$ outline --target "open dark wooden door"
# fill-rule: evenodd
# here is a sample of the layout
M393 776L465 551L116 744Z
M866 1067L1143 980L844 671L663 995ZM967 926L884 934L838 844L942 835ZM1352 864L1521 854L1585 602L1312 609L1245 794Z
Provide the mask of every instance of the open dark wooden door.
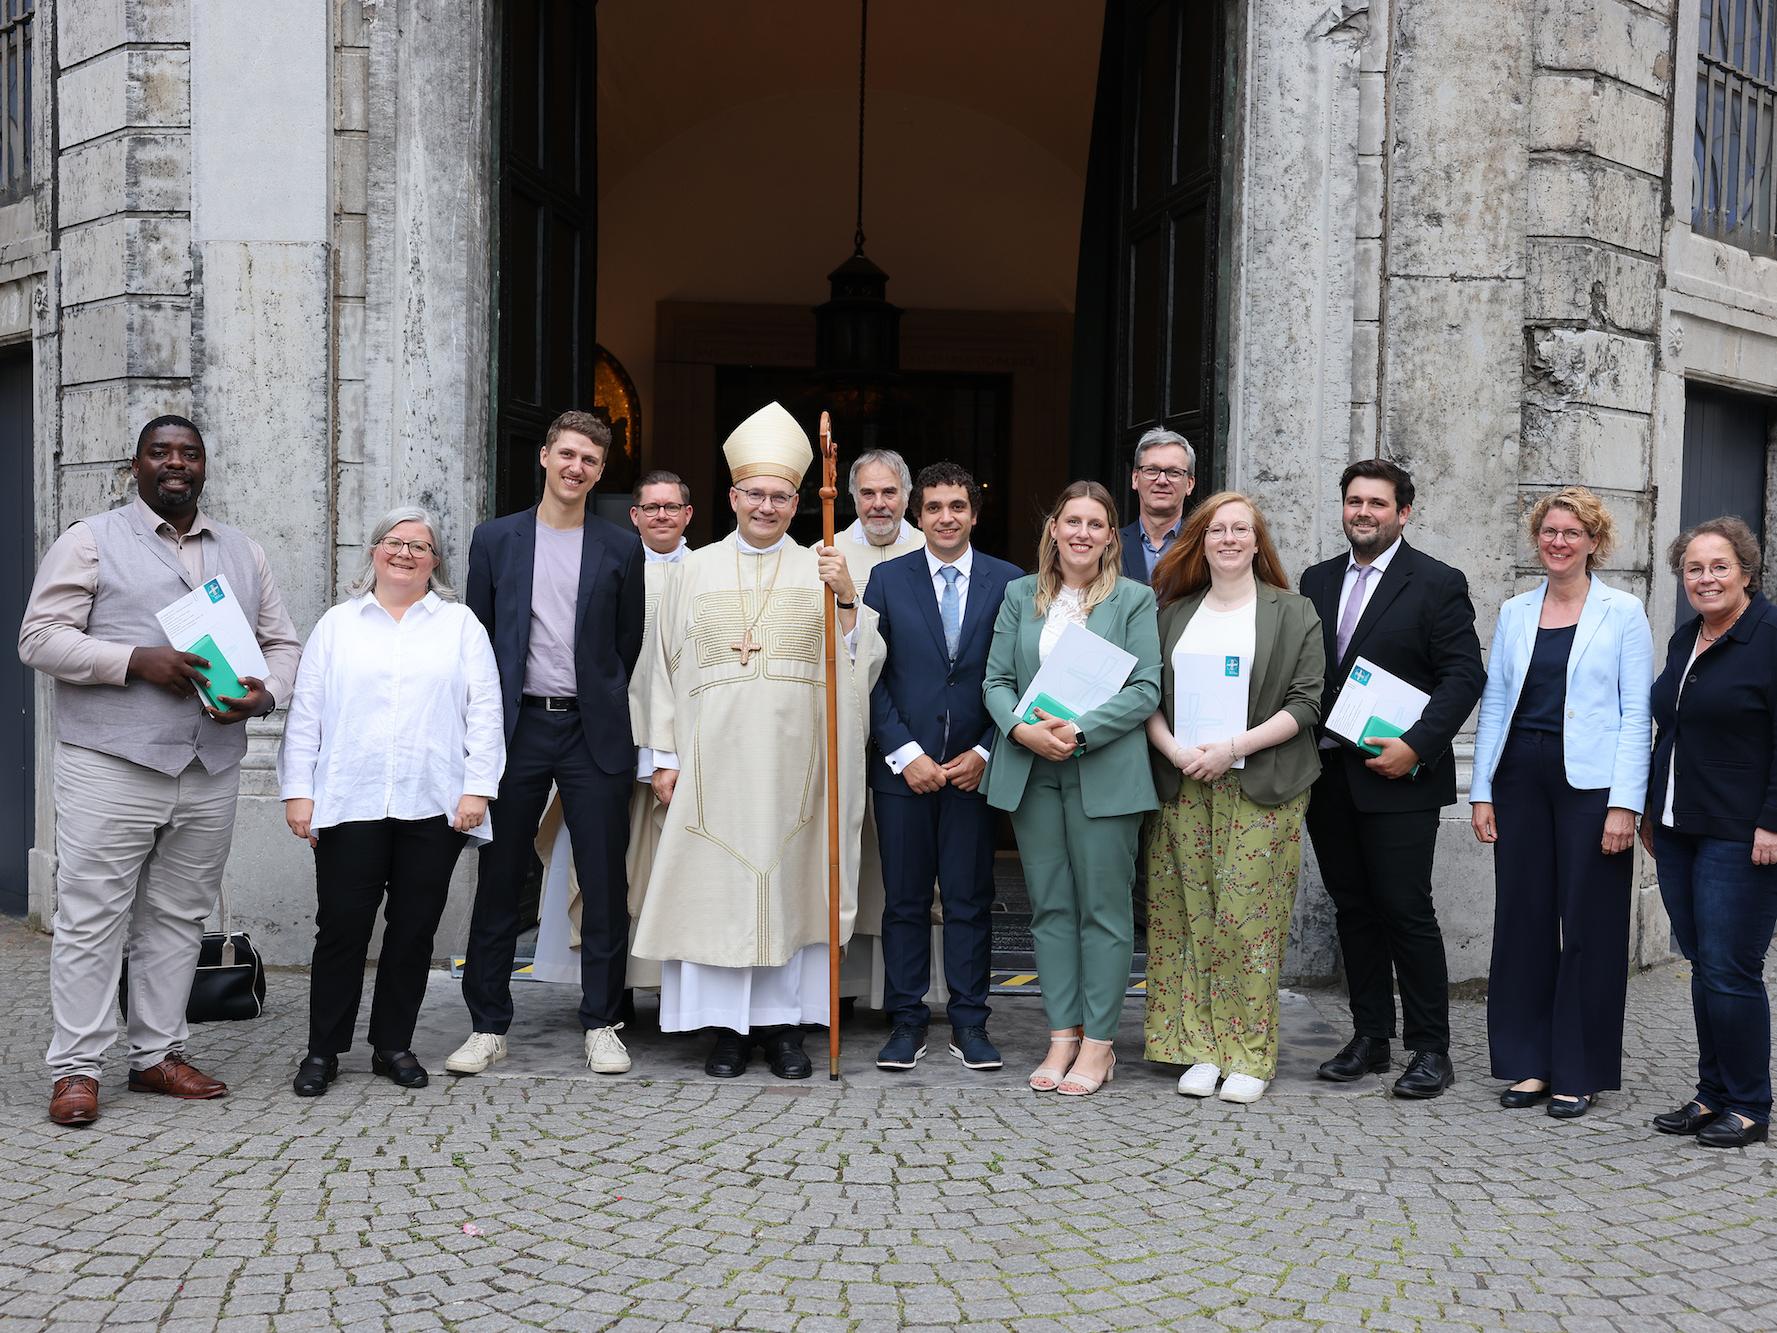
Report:
M494 510L498 515L529 507L539 495L538 446L551 419L568 408L591 408L594 396L597 208L596 147L596 6L588 0L503 0L502 15L500 154L499 309L495 402Z

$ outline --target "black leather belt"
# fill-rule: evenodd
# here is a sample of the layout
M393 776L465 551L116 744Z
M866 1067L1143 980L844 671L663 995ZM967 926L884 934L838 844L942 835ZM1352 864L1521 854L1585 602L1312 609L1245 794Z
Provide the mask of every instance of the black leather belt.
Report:
M549 712L564 712L577 711L578 707L577 699L569 697L541 696L523 695L521 699L522 706L542 709Z

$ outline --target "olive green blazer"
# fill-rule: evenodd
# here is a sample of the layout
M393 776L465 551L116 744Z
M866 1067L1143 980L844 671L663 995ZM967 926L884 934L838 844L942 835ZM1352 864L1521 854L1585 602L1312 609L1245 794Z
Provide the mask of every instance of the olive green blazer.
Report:
M1277 806L1310 788L1322 770L1314 732L1320 716L1325 673L1325 651L1319 616L1308 597L1260 582L1255 613L1255 655L1247 718L1248 729L1287 709L1296 719L1300 730L1289 740L1247 756L1244 767L1234 770L1244 796L1262 806ZM1169 727L1175 712L1175 685L1172 656L1184 629L1203 602L1207 588L1171 604L1158 614L1162 651L1162 710ZM1164 804L1176 800L1183 776L1166 755L1149 751L1157 793Z
M1158 803L1150 769L1144 758L1147 747L1145 724L1160 700L1160 655L1154 596L1147 586L1120 576L1112 594L1090 611L1086 628L1136 656L1137 663L1121 690L1102 706L1078 718L1086 748L1078 760L1083 807L1091 818L1156 810ZM997 617L984 679L984 702L999 731L983 785L989 806L1007 811L1019 807L1035 755L1008 738L1017 722L1016 705L1039 668L1038 648L1044 619L1035 614L1036 576L1025 576L1009 583Z

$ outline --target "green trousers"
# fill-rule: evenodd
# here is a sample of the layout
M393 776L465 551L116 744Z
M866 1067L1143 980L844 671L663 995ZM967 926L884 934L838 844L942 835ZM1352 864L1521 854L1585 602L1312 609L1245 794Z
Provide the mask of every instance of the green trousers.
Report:
M1085 1037L1106 1042L1115 1037L1129 980L1133 944L1132 889L1142 816L1134 814L1092 818L1083 809L1077 759L1059 762L1034 761L1021 803L1011 816L1032 907L1034 950L1045 1009L1052 1031L1082 1026Z

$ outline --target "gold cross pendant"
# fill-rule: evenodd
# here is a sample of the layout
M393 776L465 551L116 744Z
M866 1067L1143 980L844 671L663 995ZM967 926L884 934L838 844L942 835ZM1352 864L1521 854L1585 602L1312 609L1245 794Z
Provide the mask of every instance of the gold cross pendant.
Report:
M739 653L742 667L748 666L751 655L760 651L762 647L753 640L751 628L749 625L740 640L730 645L730 649Z

